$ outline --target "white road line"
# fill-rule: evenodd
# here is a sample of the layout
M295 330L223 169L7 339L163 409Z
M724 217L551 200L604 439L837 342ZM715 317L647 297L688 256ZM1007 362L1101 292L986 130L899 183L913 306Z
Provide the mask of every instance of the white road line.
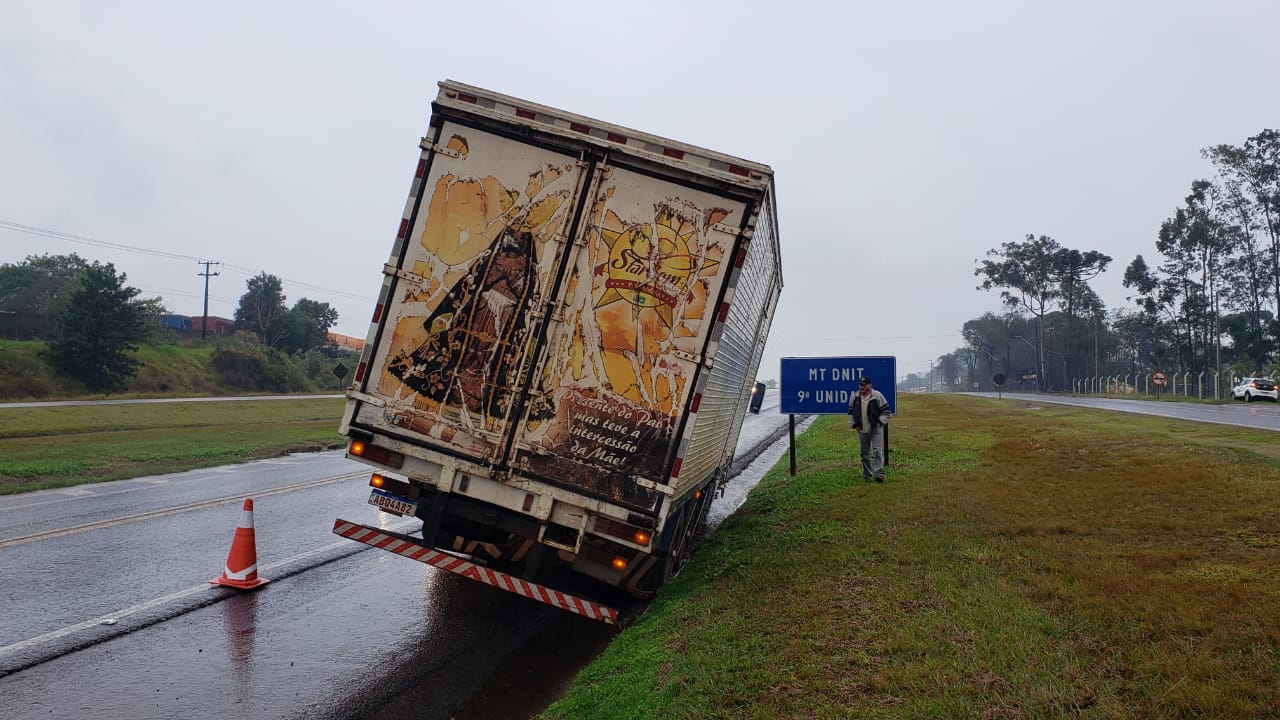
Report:
M157 510L65 528L0 540L0 549L38 540L52 539L82 532L116 526L138 521L182 513L235 502L241 502L247 495L257 498L271 496L333 483L362 476L365 472L358 472L267 490L237 494L176 507Z
M153 609L200 592L220 589L206 583L194 586L120 610L90 619L5 646L0 646L0 658L9 653L20 652L70 635L90 628L107 624L114 624L120 620L139 613ZM294 563L312 556L333 551L339 548L352 546L351 541L344 539L262 567L261 571L265 574L274 569ZM393 532L403 532L409 530L418 523L412 521L395 527Z
M62 490L51 490L47 492L65 496L52 499L0 507L0 512L19 510L53 504L58 504L86 498L97 498L152 489L146 485L154 481L142 479L111 481L110 486L117 489L103 491L77 488ZM165 482L169 484L187 484L195 482L211 480L213 476L200 476L183 479L182 483Z
M233 465L194 469L161 476L149 476L69 488L44 490L20 495L0 496L0 513L89 498L96 498L151 489L150 485L157 484L185 485L210 480L222 475L235 473L246 467L264 461L254 461ZM331 459L327 455L346 452L342 450L303 454L296 454L298 465L327 462ZM8 501L29 497L48 497L52 495L60 496L52 499L16 504L7 504ZM93 489L107 485L111 490Z
M192 595L199 591L211 589L211 585L203 584L158 598L112 613L94 618L6 646L0 647L0 658L8 653L19 652L75 633L93 627L102 625L111 620L116 620Z

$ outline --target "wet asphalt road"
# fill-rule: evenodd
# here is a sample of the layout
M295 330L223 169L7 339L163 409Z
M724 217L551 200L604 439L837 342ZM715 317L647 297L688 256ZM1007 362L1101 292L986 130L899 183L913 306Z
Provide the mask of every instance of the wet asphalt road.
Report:
M1217 404L1162 402L1114 397L1065 396L1029 393L967 393L987 397L999 397L1027 402L1063 404L1094 409L1152 415L1169 418L1270 430L1280 430L1280 404L1268 401L1240 402Z
M556 698L579 668L606 646L617 630L337 537L330 532L335 516L407 533L420 523L379 513L368 504L367 467L330 452L0 498L0 718L437 718L526 717ZM205 581L220 575L244 497L254 497L259 573L273 582L249 594L212 586ZM713 521L727 516L786 444L785 435L760 461L742 473L712 509ZM738 451L763 443L786 423L773 392L760 415L747 415Z

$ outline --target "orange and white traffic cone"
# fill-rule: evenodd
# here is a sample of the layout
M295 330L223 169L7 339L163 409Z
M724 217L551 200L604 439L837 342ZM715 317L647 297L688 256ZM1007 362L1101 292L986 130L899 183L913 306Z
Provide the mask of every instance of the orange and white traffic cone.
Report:
M253 502L251 498L245 498L240 520L235 532L231 548L221 577L207 581L210 583L242 589L252 589L265 584L270 580L259 578L257 570L256 545L253 517Z

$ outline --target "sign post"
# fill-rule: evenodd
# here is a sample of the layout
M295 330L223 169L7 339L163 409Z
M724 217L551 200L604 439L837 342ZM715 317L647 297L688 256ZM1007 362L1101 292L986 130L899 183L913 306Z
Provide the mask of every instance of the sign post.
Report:
M1161 398L1161 392L1167 381L1167 377L1165 373L1161 371L1156 371L1152 376L1152 382L1156 385L1157 391L1157 399Z
M896 413L896 358L892 356L866 357L782 358L780 373L780 412L791 416L791 476L795 475L794 415L799 414L848 414L849 402L856 393L858 380L865 376L871 379L873 386L885 396L891 413ZM884 458L887 465L889 456L888 431L887 425L884 429Z

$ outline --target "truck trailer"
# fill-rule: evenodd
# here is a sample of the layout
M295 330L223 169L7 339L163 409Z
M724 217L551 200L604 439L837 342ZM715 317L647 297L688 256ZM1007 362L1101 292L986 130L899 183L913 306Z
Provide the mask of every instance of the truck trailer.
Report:
M338 519L333 532L527 597L606 622L617 622L617 611L577 589L583 578L647 599L688 559L714 496L730 467L782 284L773 172L768 166L452 81L442 81L436 99L362 353L348 391L340 431L349 438L347 456L372 465L370 502L385 512L421 519L422 531L404 534Z

